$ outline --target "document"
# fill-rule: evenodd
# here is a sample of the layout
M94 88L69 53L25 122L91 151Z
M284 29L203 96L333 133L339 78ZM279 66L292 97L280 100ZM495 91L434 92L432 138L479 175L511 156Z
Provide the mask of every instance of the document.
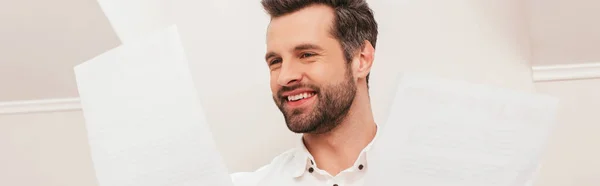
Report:
M373 150L369 155L369 171L364 185L389 185L432 186L525 186L531 184L539 164L540 154L555 122L558 100L551 97L509 90L483 85L412 74L405 74L402 79L392 106L388 121L382 128L381 133L374 143Z
M216 148L195 89L186 58L180 42L176 25L141 36L75 67L75 72L89 139L91 154L99 186L232 186L231 179L220 155Z

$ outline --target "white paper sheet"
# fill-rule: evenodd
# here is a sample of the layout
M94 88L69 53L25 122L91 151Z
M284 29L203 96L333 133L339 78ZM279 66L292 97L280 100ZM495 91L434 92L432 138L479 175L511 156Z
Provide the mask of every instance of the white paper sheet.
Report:
M403 77L390 112L390 116L374 146L373 150L369 155L369 171L365 185L390 185L431 186L525 186L531 181L537 168L541 151L554 123L558 101L553 98L457 81L445 80L432 77L407 74Z
M228 186L232 185L229 175L215 146L192 81L187 62L181 45L176 26L171 27L144 35L123 45L75 67L75 71L87 129L92 158L99 186Z
M173 23L167 10L172 0L97 0L98 4L117 35L122 43L127 43L139 35L153 30L163 28Z

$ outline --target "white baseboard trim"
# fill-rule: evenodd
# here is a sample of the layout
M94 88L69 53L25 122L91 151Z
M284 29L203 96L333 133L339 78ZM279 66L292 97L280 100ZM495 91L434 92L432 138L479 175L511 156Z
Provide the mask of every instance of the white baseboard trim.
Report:
M63 98L59 99L54 99L36 100L18 101L4 102L0 102L0 115L25 114L31 113L50 112L68 111L75 110L80 110L81 108L80 102L79 98Z
M600 78L600 62L595 62L593 63L571 64L560 65L542 66L536 66L532 67L532 74L534 82L559 81L572 80L587 79Z

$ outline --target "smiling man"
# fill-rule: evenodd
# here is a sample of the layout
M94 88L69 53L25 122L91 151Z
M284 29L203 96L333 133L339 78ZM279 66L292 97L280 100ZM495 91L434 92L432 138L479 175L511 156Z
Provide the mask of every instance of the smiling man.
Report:
M272 162L253 172L231 174L235 185L243 186L298 185L320 185L347 186L362 185L364 176L368 169L367 154L377 133L377 126L374 121L368 91L368 79L374 58L374 53L377 36L377 24L374 19L372 11L364 0L262 0L262 5L271 18L267 33L267 52L265 59L270 72L270 83L274 101L283 114L288 128L293 132L304 134L298 141L298 147L290 150L274 158Z

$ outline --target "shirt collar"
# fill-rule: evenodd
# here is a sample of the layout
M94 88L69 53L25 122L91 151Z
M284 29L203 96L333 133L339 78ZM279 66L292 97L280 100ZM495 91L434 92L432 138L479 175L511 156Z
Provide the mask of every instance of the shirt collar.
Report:
M310 167L314 166L315 162L313 157L308 150L305 145L301 136L297 142L297 149L287 169L293 178L301 177L305 172L307 172ZM366 164L366 154L372 147L372 146L380 132L379 131L380 127L376 124L376 133L374 137L371 141L361 152L358 158L355 162L354 166L358 166L358 164Z

